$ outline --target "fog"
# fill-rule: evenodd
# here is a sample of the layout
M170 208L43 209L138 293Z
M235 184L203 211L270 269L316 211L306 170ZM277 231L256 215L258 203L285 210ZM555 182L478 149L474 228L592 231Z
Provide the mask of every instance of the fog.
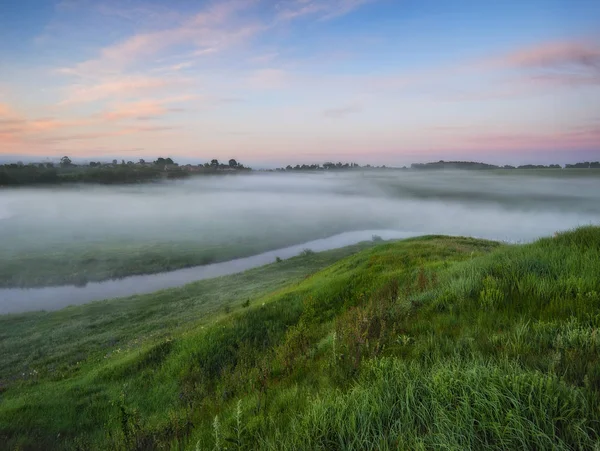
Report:
M241 175L196 177L187 181L125 186L72 186L68 187L0 190L0 259L10 259L25 255L47 254L63 249L88 249L135 244L147 249L157 248L167 256L169 248L194 243L216 250L229 249L232 257L246 257L243 252L235 256L236 249L252 244L260 253L350 231L383 229L411 235L430 234L465 235L514 242L525 242L581 225L600 222L600 178L549 172L547 176L537 171L530 174L519 172L447 171L441 172L386 171L301 174L260 173Z

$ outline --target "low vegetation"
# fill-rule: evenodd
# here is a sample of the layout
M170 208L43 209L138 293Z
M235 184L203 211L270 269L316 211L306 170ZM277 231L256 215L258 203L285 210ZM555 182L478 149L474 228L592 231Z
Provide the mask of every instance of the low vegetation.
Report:
M239 276L227 303L216 298L203 317L198 306L222 290L225 278L149 296L73 308L51 314L40 313L2 317L1 337L3 362L11 349L29 358L29 377L6 377L18 364L4 364L0 412L0 440L11 449L290 449L598 449L600 439L600 227L585 227L526 245L507 245L475 239L433 236L374 245L303 278L301 270L286 284L283 274L295 267L323 268L327 258L314 252ZM36 329L47 343L39 352L25 338ZM85 337L102 337L101 342L82 345L77 358L68 350ZM79 318L79 330L65 336L69 315ZM107 337L118 328L128 346ZM102 325L94 322L100 308L109 316ZM262 286L245 292L244 283ZM206 287L207 297L197 297L201 287Z
M120 278L135 275L160 273L190 267L222 262L238 258L247 257L319 237L314 230L307 230L292 234L288 232L263 234L259 239L227 239L225 230L221 230L221 236L214 237L212 242L207 239L182 239L152 244L148 239L135 241L116 240L111 243L79 241L68 243L62 242L52 245L43 242L43 236L37 249L32 247L35 237L28 237L20 243L16 240L4 244L4 252L0 254L0 288L19 287L23 288L68 285L84 285L88 283ZM342 230L332 229L332 233L338 233Z
M246 172L251 169L231 158L227 165L214 159L209 163L194 165L189 164L180 166L170 158L159 157L153 162L147 162L141 159L137 162L123 160L119 163L116 159L110 163L94 162L78 165L73 163L69 156L63 156L59 164L49 163L37 163L23 164L22 162L0 165L0 187L9 186L50 185L73 183L86 183L110 185L117 184L129 184L185 178L193 174L198 175L211 175L235 172Z

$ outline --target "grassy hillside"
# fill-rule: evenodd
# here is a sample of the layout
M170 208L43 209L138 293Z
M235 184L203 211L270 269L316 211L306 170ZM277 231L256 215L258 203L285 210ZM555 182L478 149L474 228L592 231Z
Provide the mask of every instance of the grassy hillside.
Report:
M185 288L140 298L155 299L121 311L122 304L97 304L115 308L112 318L94 326L96 304L51 314L2 317L2 360L12 349L41 367L30 366L31 377L5 380L0 405L0 440L11 448L34 449L422 449L594 449L600 442L600 228L587 227L522 246L502 246L496 243L466 238L426 237L381 245L349 256L301 281L298 273L287 285L280 279L255 290L248 308L239 306L250 297L240 284L223 297L236 307L228 314L217 297L203 318L198 309L186 318ZM82 359L72 362L73 354L52 351L54 331L71 315L77 316L82 327L61 336L63 350L78 346L77 340L97 336L101 342L81 344ZM17 338L20 327L41 328L48 344L35 356L36 345ZM114 345L102 334L115 328L130 346ZM260 284L267 268L247 278L246 283ZM162 315L169 325L150 335ZM17 359L2 368L4 376L21 360ZM51 366L67 362L59 372ZM88 346L98 351L84 354ZM169 323L169 314L180 319ZM303 259L323 258L316 254Z

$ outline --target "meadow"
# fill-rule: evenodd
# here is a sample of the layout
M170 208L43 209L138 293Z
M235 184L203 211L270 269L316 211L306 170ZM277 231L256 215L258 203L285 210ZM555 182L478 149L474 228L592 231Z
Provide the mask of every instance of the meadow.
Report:
M0 440L11 449L173 449L178 450L291 449L599 449L600 440L600 228L588 226L524 244L506 244L474 238L430 236L302 256L245 273L146 296L69 308L59 312L12 315L1 317L2 362L12 352L23 353L1 368ZM28 362L27 375L17 362Z
M349 231L372 229L387 229L422 234L462 235L515 242L528 241L576 226L600 222L600 180L595 170L547 170L541 171L385 171L284 174L256 174L194 178L189 180L145 185L111 186L76 185L40 188L4 189L0 197L0 287L31 287L72 284L76 285L139 274L148 274L244 257Z

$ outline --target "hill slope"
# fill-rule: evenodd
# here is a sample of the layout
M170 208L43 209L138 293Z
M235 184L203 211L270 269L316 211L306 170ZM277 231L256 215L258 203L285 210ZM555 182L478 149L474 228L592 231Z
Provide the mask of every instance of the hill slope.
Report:
M302 281L253 298L250 306L193 327L179 328L172 335L151 339L126 351L109 353L103 359L89 358L62 374L51 373L6 385L0 406L0 436L9 446L36 449L149 449L470 449L592 449L600 443L600 228L588 227L522 246L502 246L497 243L466 238L426 237L381 245L343 259Z

